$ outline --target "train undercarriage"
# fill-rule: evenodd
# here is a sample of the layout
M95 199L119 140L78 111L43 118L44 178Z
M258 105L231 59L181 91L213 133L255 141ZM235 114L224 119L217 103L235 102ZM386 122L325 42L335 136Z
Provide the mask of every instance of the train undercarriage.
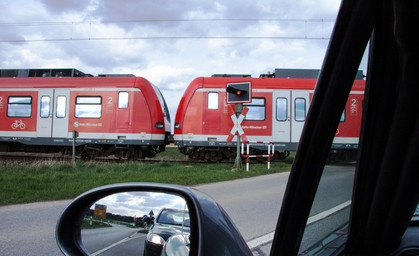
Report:
M190 159L199 160L210 162L220 162L226 160L234 160L236 156L237 149L230 147L179 147L179 151L183 154L188 156ZM283 161L289 156L290 152L288 151L275 151L274 158L272 159L279 161ZM265 150L261 150L253 148L250 148L250 155L265 155L269 153Z
M218 162L230 160L235 160L237 148L233 147L189 147L185 146L183 147L178 147L180 152L185 155L189 156L189 159L198 160L209 162ZM341 149L337 150L331 150L327 161L337 162L335 161L346 161L344 162L353 161L356 159L357 151L356 149ZM285 150L283 151L275 151L274 157L270 160L279 161L285 161L290 154L290 151ZM250 155L266 155L268 154L267 150L262 150L254 148L250 148ZM258 158L252 158L260 161L266 161L266 157L260 157Z
M98 145L90 144L80 145L75 147L75 153L76 157L85 160L92 160L100 158L113 156L120 159L136 161L140 159L151 158L160 152L165 151L165 146L132 145L120 145L102 144ZM60 153L65 156L72 156L72 146L39 146L27 145L20 143L0 143L0 152L16 152L39 153Z
M84 145L76 148L76 155L82 159L87 160L96 159L102 157L106 157L113 156L120 159L137 161L136 160L154 157L156 154L165 150L165 146L155 146L121 145L116 146L112 145ZM67 148L63 154L68 155L72 155L72 150Z

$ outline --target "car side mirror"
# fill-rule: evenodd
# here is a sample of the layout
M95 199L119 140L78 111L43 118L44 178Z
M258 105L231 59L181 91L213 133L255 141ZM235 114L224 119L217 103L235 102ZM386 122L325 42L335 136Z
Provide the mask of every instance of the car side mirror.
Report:
M107 251L107 254L130 255L130 251L137 255L141 255L147 245L147 240L152 248L158 248L162 251L162 255L188 255L217 255L253 255L235 226L222 208L211 198L205 194L195 189L173 185L149 183L123 183L100 187L89 191L74 199L64 211L58 221L56 229L56 238L58 246L64 255L95 255L100 252ZM173 235L159 234L156 228L169 228L173 229ZM127 249L131 244L135 249Z
M185 199L177 194L143 191L134 191L132 192L121 192L109 195L94 202L84 215L81 227L81 240L84 247L91 255L98 255L102 253L110 254L129 255L149 255L160 255L163 248L170 237L182 233L189 237L190 229L189 211ZM169 211L178 214L169 216L173 217L170 221L160 222L155 225L155 212L157 217ZM158 237L164 243L154 243L153 238ZM190 248L184 244L185 251Z

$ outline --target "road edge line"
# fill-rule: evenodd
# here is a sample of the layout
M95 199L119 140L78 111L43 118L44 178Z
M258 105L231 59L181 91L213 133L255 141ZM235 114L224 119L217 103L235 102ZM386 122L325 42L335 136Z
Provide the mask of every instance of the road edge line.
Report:
M351 204L351 200L349 200L345 202L330 209L320 213L308 218L307 223L307 225L314 223L323 219L345 208ZM275 231L270 233L269 233L253 239L246 242L249 248L252 250L258 247L268 243L272 241L274 237Z

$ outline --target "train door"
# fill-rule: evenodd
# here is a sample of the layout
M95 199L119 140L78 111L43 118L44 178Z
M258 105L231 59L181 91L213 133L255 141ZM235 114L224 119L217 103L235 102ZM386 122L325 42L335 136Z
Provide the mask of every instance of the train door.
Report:
M305 90L291 90L291 106L292 104L291 113L291 143L298 143L301 135L306 118L308 108L309 100L309 92Z
M119 129L128 129L129 127L130 108L131 110L129 99L129 92L127 91L120 91L122 92L118 92L118 106L116 110L116 128ZM109 104L109 100L108 101L108 105L111 111L113 110L113 104ZM112 97L111 99L110 101L112 101Z
M53 121L52 114L53 110L51 109L53 108L54 90L52 89L39 89L38 100L38 109L39 113L37 113L37 137L51 137L52 135L52 119Z
M53 137L64 138L68 136L69 113L69 100L70 102L69 96L70 94L69 89L55 89L54 92L53 113L52 134Z
M289 143L291 140L291 108L290 110L291 103L291 92L288 90L274 90L273 93L272 108L273 106L272 112L273 116L272 118L273 122L272 129L272 136L274 142L278 142Z
M213 92L211 91L207 93L205 108L204 134L205 133L214 133L215 131L219 132L221 119L220 106L223 107L220 103L220 97L219 92L215 91Z
M284 142L283 146L290 150L295 150L296 146L299 141L306 117L308 107L309 97L308 91L294 90L274 90L273 95L273 120L272 135L275 142L280 144Z

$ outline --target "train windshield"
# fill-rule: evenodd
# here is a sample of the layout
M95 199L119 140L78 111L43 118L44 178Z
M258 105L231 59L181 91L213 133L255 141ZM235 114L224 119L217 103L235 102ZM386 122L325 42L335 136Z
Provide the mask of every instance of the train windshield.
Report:
M152 85L153 89L154 89L159 100L161 107L162 105L162 110L164 114L165 117L169 123L171 122L170 115L167 105L163 96L160 91L158 87L153 84Z

